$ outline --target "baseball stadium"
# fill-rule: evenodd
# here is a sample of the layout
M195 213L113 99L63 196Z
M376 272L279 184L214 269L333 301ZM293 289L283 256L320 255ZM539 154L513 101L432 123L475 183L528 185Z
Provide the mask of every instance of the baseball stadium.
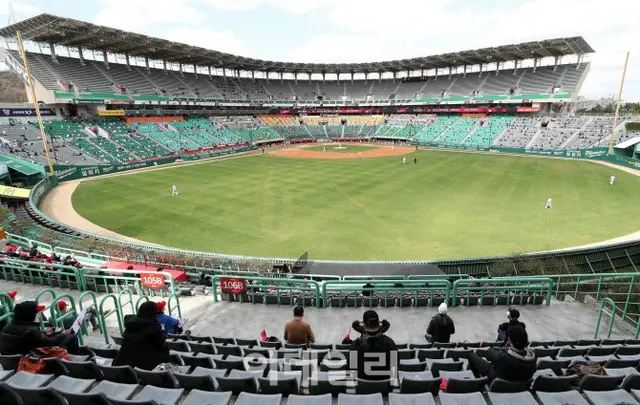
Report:
M320 405L501 404L640 404L640 230L640 115L618 103L614 114L583 114L575 107L595 51L582 36L555 38L397 60L365 63L290 63L244 57L55 15L40 14L0 28L5 44L0 53L12 76L25 88L29 103L0 103L0 237L0 404L34 405L123 404L153 405L304 404ZM391 340L396 360L388 378L372 378L348 357L370 347L368 338ZM137 328L150 323L161 333L161 361L150 363L156 354L147 336L141 346ZM514 370L532 370L520 379L498 366L509 354L520 361ZM300 342L291 336L290 322L303 322L315 332ZM27 349L25 312L30 323L43 337ZM457 325L440 338L438 321ZM144 318L151 302L152 320Z

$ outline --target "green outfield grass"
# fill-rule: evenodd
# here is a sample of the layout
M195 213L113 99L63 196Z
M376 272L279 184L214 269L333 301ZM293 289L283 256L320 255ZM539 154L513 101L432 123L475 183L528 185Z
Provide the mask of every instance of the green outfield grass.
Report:
M116 232L144 240L182 248L238 254L284 257L297 257L307 250L311 259L395 260L474 257L545 250L580 245L623 235L637 230L640 216L640 179L624 172L588 162L438 151L420 151L407 155L410 161L417 156L419 165L402 165L400 156L370 159L300 159L258 155L83 182L73 195L73 205L79 213L93 222ZM547 197L553 198L553 210L544 210ZM171 197L171 184L177 184L179 197ZM609 186L608 179L613 173L617 179L615 186Z
M341 144L339 149L337 143L318 146L305 147L305 150L308 150L322 152L326 149L327 152L352 153L362 152L374 149L377 147L373 146L350 144Z

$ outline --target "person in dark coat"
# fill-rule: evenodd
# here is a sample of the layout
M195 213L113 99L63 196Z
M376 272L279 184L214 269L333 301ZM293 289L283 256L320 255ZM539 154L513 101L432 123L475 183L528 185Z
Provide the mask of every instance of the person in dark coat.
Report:
M56 346L67 347L75 340L75 336L73 336L71 330L66 330L60 334L52 336L48 336L40 330L40 325L36 320L37 313L44 309L44 306L37 305L35 301L26 301L15 305L14 310L14 321L6 325L0 333L0 353L7 355L19 354L24 355L29 353L35 348Z
M504 323L500 324L498 328L498 336L497 341L501 341L505 342L508 340L507 331L510 327L514 326L518 326L526 330L526 325L519 321L520 314L518 310L514 308L510 308L507 314L509 321Z
M350 348L350 360L355 357L358 361L355 365L351 360L350 369L356 369L358 378L369 380L384 380L393 378L397 368L398 357L396 343L381 331L382 326L377 313L373 310L369 310L364 313L362 325L363 329L363 334L353 342ZM386 328L388 330L388 322L384 321Z
M437 343L449 343L451 335L455 333L455 328L453 320L447 315L448 308L446 303L441 303L438 309L438 314L432 317L427 329L427 333L425 335L425 339L430 343L436 342Z
M140 306L136 315L128 319L125 325L125 330L121 347L116 357L113 362L113 366L121 366L128 365L132 367L138 367L145 370L152 370L161 363L166 363L170 362L169 350L165 340L165 334L157 320L156 321L157 309L155 302L149 301L144 303Z
M478 377L487 377L490 382L496 378L500 378L513 382L521 382L530 380L536 371L537 367L536 355L533 351L527 348L528 342L528 335L524 328L517 326L513 326L508 329L508 348L490 348L486 355L486 359L481 357L474 353L465 354L460 356L468 358L469 364L469 369Z

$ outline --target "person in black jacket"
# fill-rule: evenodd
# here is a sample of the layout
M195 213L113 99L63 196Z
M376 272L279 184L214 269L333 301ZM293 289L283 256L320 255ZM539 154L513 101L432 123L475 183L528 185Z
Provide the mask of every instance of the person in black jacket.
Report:
M362 328L358 327L357 331L362 330L362 335L352 343L350 350L350 369L357 369L357 374L358 378L369 380L385 380L393 377L397 369L397 347L394 341L383 333L381 329L387 330L390 324L386 321L380 322L377 312L369 310L364 313L363 317Z
M438 309L438 314L433 317L430 322L425 335L425 339L430 343L436 342L439 343L449 343L451 335L455 333L455 328L453 320L447 315L448 308L446 303L441 303Z
M528 342L528 336L526 330L518 326L513 326L508 329L508 348L490 348L485 359L473 353L460 356L465 357L469 360L469 369L478 377L487 377L490 383L494 378L499 378L514 382L518 382L527 381L531 379L536 371L537 365L536 356L534 352L527 348Z
M165 335L160 324L156 321L157 308L155 302L149 301L142 304L139 308L136 316L129 318L125 324L125 330L121 347L116 357L113 362L113 366L121 366L128 365L132 367L138 367L145 370L152 370L161 363L166 363L170 362L169 350L165 340Z
M62 333L54 336L48 336L40 330L40 324L35 321L37 313L42 310L45 306L38 306L35 301L26 301L15 305L14 310L14 321L6 325L0 333L0 353L7 355L19 354L24 355L29 353L35 348L56 346L67 347L75 340L75 336L73 336L71 330L66 330Z
M507 331L510 327L514 326L518 326L522 328L522 329L526 329L526 325L519 321L520 314L518 310L514 308L510 308L507 314L508 316L509 322L506 322L499 325L498 330L498 336L497 341L501 341L505 342L508 340Z

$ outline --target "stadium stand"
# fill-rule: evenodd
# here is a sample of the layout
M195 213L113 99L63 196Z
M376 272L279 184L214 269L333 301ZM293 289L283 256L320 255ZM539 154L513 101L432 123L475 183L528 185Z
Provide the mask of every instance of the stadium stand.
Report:
M117 63L110 63L106 65L102 62L85 60L84 64L78 58L58 56L54 62L50 56L28 52L28 60L33 66L33 75L49 90L66 91L62 83L71 83L75 91L94 94L95 98L122 95L152 95L178 97L194 97L236 100L264 100L277 99L290 100L293 96L299 100L360 101L399 99L430 101L449 101L464 100L474 96L480 99L531 99L548 98L556 92L564 94L572 93L589 67L589 63L563 65L558 67L546 66L516 70L504 70L496 72L456 74L450 76L430 77L423 81L381 80L364 81L360 80L337 82L285 80L281 81L213 76L153 68L131 67ZM16 51L10 51L16 60L21 61Z
M541 125L542 119L537 117L517 117L509 123L503 133L495 138L491 145L493 146L506 147L522 147L528 144L538 133L541 129Z
M494 116L480 121L480 125L465 139L461 143L469 146L480 147L486 147L492 144L495 138L501 134L509 124L513 121L514 117L504 116Z
M585 128L589 121L589 119L585 117L557 117L549 120L546 127L543 125L540 131L526 146L530 148L541 149L557 149L575 135Z
M427 142L431 142L435 141L438 137L458 120L458 116L451 115L441 115L431 124L424 127L421 131L416 134L415 139L416 141Z

